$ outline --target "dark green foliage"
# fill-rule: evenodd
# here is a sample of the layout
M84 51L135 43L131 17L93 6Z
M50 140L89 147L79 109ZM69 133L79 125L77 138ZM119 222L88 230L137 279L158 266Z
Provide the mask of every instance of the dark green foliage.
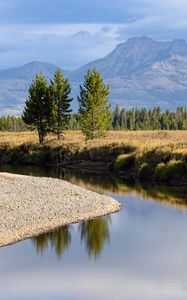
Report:
M127 110L123 108L122 109L117 105L115 109L112 114L112 118L111 122L110 129L117 130L176 130L187 130L187 112L186 108L181 107L174 111L170 111L166 110L165 112L161 112L159 107L153 109L149 109L149 110L145 108L141 109L137 109ZM74 114L73 119L72 125L69 126L69 129L79 129L78 114Z
M7 145L2 145L0 149L0 164L6 163L15 164L40 165L45 165L62 166L72 161L95 161L112 162L116 157L122 153L132 153L136 149L134 146L122 144L110 144L102 147L98 147L87 149L81 149L77 147L73 147L70 145L66 145L54 147L51 147L47 145L34 144L30 143L26 143L19 146L10 149Z
M122 144L118 144L112 143L114 144L109 144L104 146L92 148L90 149L86 149L82 151L78 154L78 158L81 160L101 161L107 162L111 162L117 158L120 154L125 154L134 152L136 149L136 147L131 145Z
M49 164L53 162L52 161L51 155L53 151L49 147L45 146L38 145L34 145L31 143L26 143L13 148L10 148L5 146L0 149L0 164L8 164L6 163L12 164L43 165Z
M119 155L115 161L114 166L115 169L117 170L126 171L124 172L134 169L135 165L135 156L132 154L122 154L120 155Z
M152 177L153 173L151 167L146 163L142 163L144 164L141 164L138 170L138 178L141 180L150 180Z
M164 181L178 183L183 182L187 183L187 161L185 160L185 156L178 156L181 158L177 160L177 156L174 154L172 154L173 148L168 146L163 147L158 147L150 151L146 150L142 152L137 151L131 154L123 154L118 156L114 162L114 170L124 178L132 180L136 179L142 181Z
M149 109L144 108L142 109L134 108L131 110L120 109L118 105L117 106L113 113L112 128L115 130L125 130L123 129L130 130L187 130L187 112L186 108L180 107L175 111L170 111L166 110L165 112L161 112L159 107L153 109Z
M68 126L69 131L70 130L79 130L81 129L79 119L79 115L75 113L71 114Z
M115 110L113 114L113 118L112 125L115 130L119 130L121 127L121 123L122 119L120 115L120 110L121 112L119 105L117 105Z
M53 101L53 122L52 131L57 134L58 139L60 139L60 135L61 135L63 131L67 129L70 121L71 112L70 105L72 98L70 98L71 89L70 86L68 79L64 77L60 69L58 69L55 74L50 86L51 94Z
M154 173L155 179L159 181L168 181L176 179L179 179L186 175L187 171L187 166L185 162L180 160L176 161L174 160L172 160L167 163L159 163L156 167Z
M151 150L145 150L141 155L139 158L139 165L140 165L145 162L146 163L150 166L150 168L154 169L157 164L161 162L165 162L164 163L168 162L171 158L171 154L172 150L171 147L157 147Z
M103 80L99 72L95 68L91 73L90 69L85 77L83 86L80 86L80 95L78 98L79 106L80 124L82 131L85 135L87 139L92 139L98 137L104 136L106 130L110 128L111 120L111 116L110 107L108 104L109 90L109 86L106 86L103 82Z
M9 116L4 116L0 117L0 131L15 132L28 131L30 129L23 121L21 117L11 116L7 115Z
M25 106L22 117L23 120L26 124L34 126L37 129L40 143L44 143L44 138L49 131L51 130L53 110L53 105L52 100L50 94L50 90L48 82L46 78L41 73L38 75L36 75L29 89L29 95L25 103Z

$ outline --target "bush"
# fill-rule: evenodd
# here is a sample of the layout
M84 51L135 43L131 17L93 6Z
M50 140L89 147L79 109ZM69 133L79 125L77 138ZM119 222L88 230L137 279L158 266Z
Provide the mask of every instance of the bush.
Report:
M171 157L171 149L168 147L163 148L158 147L149 151L145 150L145 151L141 157L140 159L141 163L147 163L150 167L150 168L154 169L158 164L163 162L166 163L170 161Z
M123 154L119 155L115 161L114 166L115 169L118 170L122 170L124 171L134 168L135 164L135 156L131 154Z
M143 163L138 170L138 177L140 180L144 180L152 178L153 174L153 170L151 168L147 163Z
M174 179L178 179L186 175L186 171L187 171L185 162L180 160L176 161L177 160L172 160L167 163L159 163L156 167L154 171L154 176L156 180L163 181L168 181Z
M134 152L136 149L137 148L131 145L119 144L112 143L114 144L110 144L98 147L90 148L86 148L79 152L79 159L82 160L86 160L97 161L101 160L102 161L109 162L115 160L116 158L117 157L122 154L128 154Z

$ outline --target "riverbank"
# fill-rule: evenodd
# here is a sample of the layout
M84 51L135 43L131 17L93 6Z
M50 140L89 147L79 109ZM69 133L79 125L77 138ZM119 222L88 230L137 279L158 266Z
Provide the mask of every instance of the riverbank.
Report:
M0 246L4 246L27 238L32 237L65 225L82 221L112 213L120 210L121 204L109 197L103 196L71 184L65 181L50 178L15 175L7 173L0 173L0 207L1 211L0 220Z
M178 186L159 184L148 182L136 182L126 181L110 173L108 174L104 174L101 172L81 171L80 169L58 168L29 166L24 165L5 165L0 167L3 172L25 175L41 177L49 177L56 178L67 181L73 184L84 188L100 194L107 194L111 193L114 194L116 193L121 196L130 194L135 193L139 196L150 201L158 201L162 204L169 206L174 207L183 211L187 211L187 186Z
M40 145L36 142L37 138L36 134L32 132L24 133L1 133L0 154L0 164L12 164L33 165L62 167L74 169L90 170L91 172L114 173L121 178L131 181L146 181L168 183L172 185L187 185L187 131L140 131L132 132L110 131L106 138L86 142L80 132L67 132L65 138L57 141L54 136L48 136L44 145Z

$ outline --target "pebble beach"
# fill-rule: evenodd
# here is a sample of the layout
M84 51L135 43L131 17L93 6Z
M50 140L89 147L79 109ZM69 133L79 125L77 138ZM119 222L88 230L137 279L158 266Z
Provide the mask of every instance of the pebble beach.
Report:
M101 195L71 184L65 181L57 179L42 177L36 177L10 174L8 173L0 173L0 247L14 243L21 240L35 236L62 226L94 218L119 211L122 205L117 201L107 196Z

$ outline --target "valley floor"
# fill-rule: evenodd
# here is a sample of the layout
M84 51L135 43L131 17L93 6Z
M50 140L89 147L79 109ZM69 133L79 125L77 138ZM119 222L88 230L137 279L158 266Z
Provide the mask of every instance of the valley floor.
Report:
M45 145L39 145L36 132L22 132L18 133L0 132L0 164L16 164L39 165L45 165L61 167L77 168L85 170L107 172L111 171L128 180L145 180L163 182L170 182L170 184L178 184L187 185L187 131L158 131L109 131L106 137L89 141L85 141L84 137L80 131L67 131L64 136L58 141L54 135L47 135Z
M175 146L182 144L187 146L187 131L177 130L179 131L157 131L159 130L152 131L146 130L148 131L108 131L107 136L104 138L96 139L86 142L84 137L81 131L66 131L64 137L59 142L54 135L48 135L46 139L46 145L53 147L64 145L78 146L80 149L85 147L89 148L106 145L112 143L122 143L131 144L137 146L141 148L148 148L156 146L161 146L171 144ZM0 132L0 146L5 144L11 147L18 146L24 143L38 144L38 136L36 132Z

